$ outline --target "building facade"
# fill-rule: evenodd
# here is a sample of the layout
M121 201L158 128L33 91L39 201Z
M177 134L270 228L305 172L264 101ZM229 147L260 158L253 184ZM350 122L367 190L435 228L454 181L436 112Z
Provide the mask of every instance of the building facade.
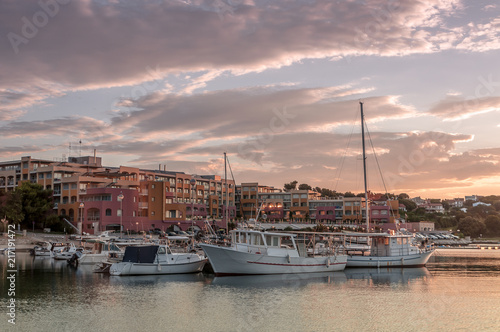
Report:
M44 189L53 190L54 212L65 218L76 227L87 233L91 234L106 230L139 231L157 228L164 230L171 226L184 230L192 226L202 227L205 219L223 227L227 222L233 222L236 217L235 194L235 183L231 180L225 180L216 175L194 175L163 170L146 170L133 167L102 167L101 158L95 156L72 157L65 161L53 161L23 157L19 160L0 163L0 190L5 191L13 190L24 181L40 184Z

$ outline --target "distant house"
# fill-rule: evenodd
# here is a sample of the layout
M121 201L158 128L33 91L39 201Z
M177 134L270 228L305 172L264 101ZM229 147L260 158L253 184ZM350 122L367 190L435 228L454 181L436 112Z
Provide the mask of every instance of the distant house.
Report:
M472 204L473 207L480 206L478 205L486 206L490 206L492 205L487 203L481 202L476 202Z
M478 201L478 199L477 195L474 195L470 196L465 196L465 201Z
M419 209L420 207L424 208L426 213L445 213L443 205L440 203L427 203L425 204L418 205Z
M448 203L450 207L462 208L464 205L465 199L463 198L456 198L452 199L444 200L444 202Z
M417 206L427 203L427 201L423 199L419 196L420 197L411 198L411 202L412 200L416 205L417 203Z

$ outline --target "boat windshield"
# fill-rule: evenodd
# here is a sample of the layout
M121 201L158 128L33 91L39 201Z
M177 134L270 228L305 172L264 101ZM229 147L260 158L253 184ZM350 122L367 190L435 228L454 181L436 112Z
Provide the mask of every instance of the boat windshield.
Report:
M280 248L281 246L281 240L280 242L281 237L280 236L266 235L265 237L266 243L268 247L276 247Z

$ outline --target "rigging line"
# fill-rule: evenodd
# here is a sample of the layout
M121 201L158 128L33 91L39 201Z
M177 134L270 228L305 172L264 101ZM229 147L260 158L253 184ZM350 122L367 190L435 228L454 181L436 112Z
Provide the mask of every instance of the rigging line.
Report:
M381 169L377 155L374 148L373 141L372 141L370 132L366 123L365 121L365 125L368 135L369 139L377 166L384 188L386 194L388 194L387 189L383 175L381 171Z
M367 131L371 147L372 147L373 154L377 165L382 182L385 192L387 198L389 201L389 198L387 188L385 182L378 159L377 155L374 148L373 141L372 141L370 132L366 123L365 121L366 132ZM389 206L389 211L393 218L395 218L395 216L392 205ZM396 225L397 227L397 222Z
M340 167L337 168L336 175L335 175L337 180L334 189L335 193L337 191L338 185L345 161L347 153L349 149L350 143L351 143L354 130L356 121L358 116L358 115L357 111L355 114L355 118L352 125L350 134L349 135L348 143L340 162Z
M226 158L227 164L228 164L232 179L233 179L234 185L236 185L236 183L232 170L230 162L228 157L226 154Z

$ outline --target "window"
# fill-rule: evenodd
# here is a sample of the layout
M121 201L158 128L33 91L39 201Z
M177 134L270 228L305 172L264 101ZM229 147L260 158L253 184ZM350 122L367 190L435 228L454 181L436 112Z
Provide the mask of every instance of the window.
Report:
M151 187L153 190L155 188L155 184L152 184Z
M151 201L154 202L155 201L155 197L151 197Z
M44 173L39 173L39 179L44 179Z
M64 183L63 186L63 190L68 190L69 188L69 184L68 183Z
M110 209L106 209L105 214L107 216L112 216L112 210Z
M151 214L151 216L154 216L155 215L155 211L152 211Z

